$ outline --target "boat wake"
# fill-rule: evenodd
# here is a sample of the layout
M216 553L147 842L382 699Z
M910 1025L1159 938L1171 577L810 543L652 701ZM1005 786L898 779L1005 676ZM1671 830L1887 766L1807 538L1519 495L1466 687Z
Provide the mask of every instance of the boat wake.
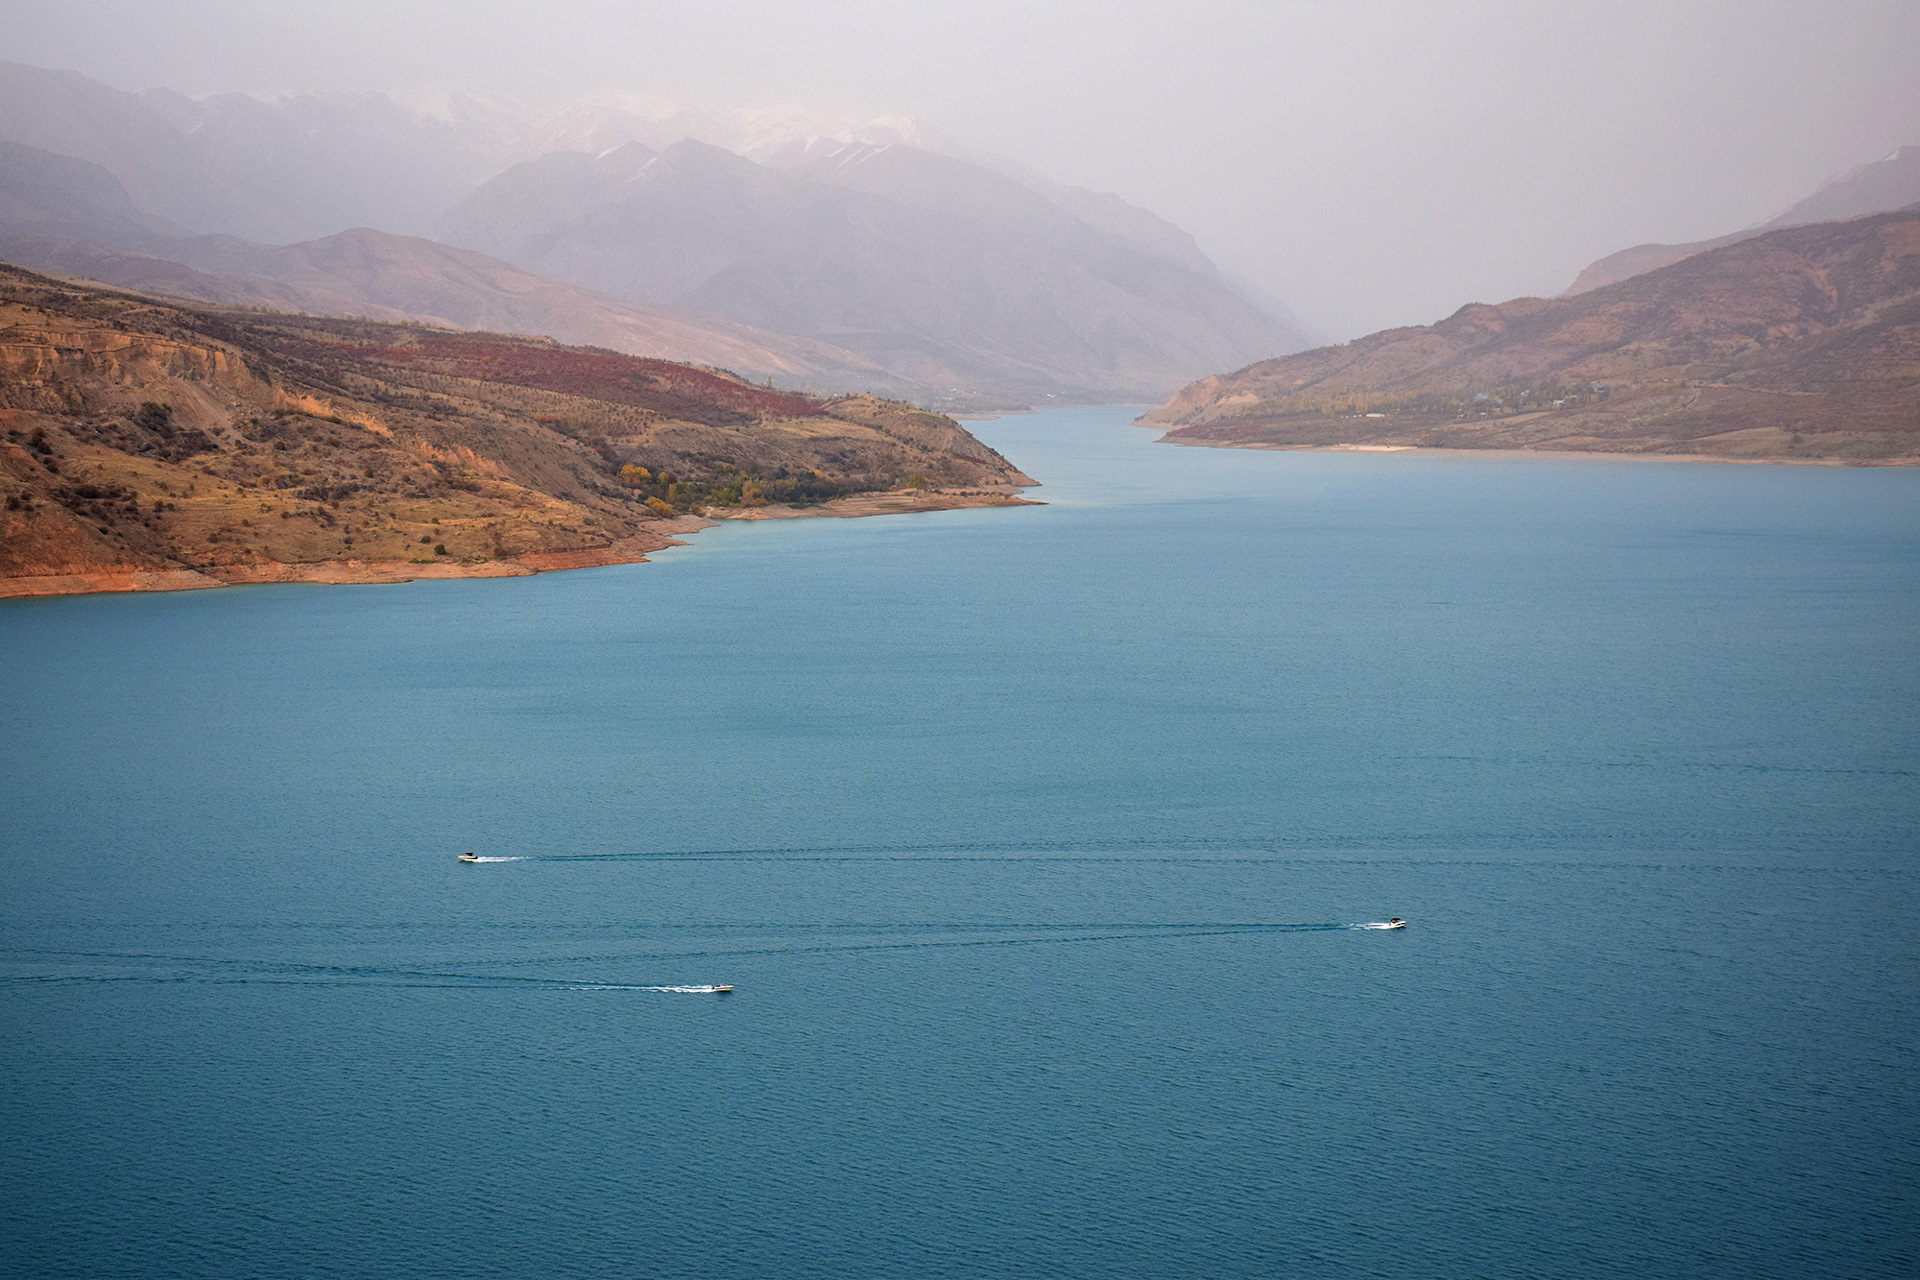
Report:
M577 991L619 990L687 994L715 994L732 992L732 985L638 985L616 984L573 985L567 989Z
M728 984L638 984L584 981L581 977L499 971L530 966L603 966L723 967L750 957L795 957L955 949L1071 946L1405 927L1392 922L1344 923L1294 923L1261 921L1063 922L774 922L688 925L719 934L707 945L650 945L640 938L638 950L621 945L595 952L426 961L415 964L346 963L230 956L0 946L0 986L45 982L254 983L516 990L625 991L682 994L724 994L734 989ZM854 936L836 939L830 934L844 929ZM680 927L650 923L642 929Z
M471 860L476 863L507 863L525 860L523 856L477 856Z

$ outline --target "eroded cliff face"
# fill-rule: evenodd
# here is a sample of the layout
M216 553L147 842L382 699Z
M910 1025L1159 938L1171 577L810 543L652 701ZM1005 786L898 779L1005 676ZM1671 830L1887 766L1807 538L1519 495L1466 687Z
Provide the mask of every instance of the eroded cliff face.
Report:
M137 493L109 458L106 476L70 427L75 422L118 416L138 421L142 402L164 403L168 411L146 416L156 425L154 457L176 462L238 443L233 421L269 405L272 390L251 375L239 353L214 343L186 341L156 333L129 330L120 314L81 307L64 310L16 296L0 301L0 483L0 578L69 579L82 590L218 585L179 561L152 519L140 520Z
M153 387L172 381L184 381L203 391L236 394L257 390L239 357L228 350L94 327L32 325L19 307L0 307L0 399L8 408L31 408L63 412L85 412L111 402L131 389Z
M1024 475L949 419L871 396L828 401L772 390L719 371L522 338L252 312L200 311L69 285L0 266L0 594L169 588L251 580L387 581L419 576L498 575L639 559L715 515L901 488L919 507L1017 502Z
M1385 331L1353 342L1265 362L1189 385L1141 421L1171 427L1167 439L1178 443L1278 447L1371 443L1417 446L1684 453L1735 458L1894 462L1920 457L1920 214L1906 212L1763 234L1576 297L1469 306L1436 325Z

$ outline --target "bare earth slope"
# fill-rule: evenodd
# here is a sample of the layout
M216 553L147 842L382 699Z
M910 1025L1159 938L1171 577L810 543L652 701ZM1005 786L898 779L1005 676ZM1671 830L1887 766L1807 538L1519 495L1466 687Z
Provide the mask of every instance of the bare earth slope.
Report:
M1920 457L1920 214L1904 212L1770 232L1574 298L1471 305L1433 326L1386 331L1346 344L1264 362L1192 384L1140 421L1171 426L1166 438L1177 443L1298 448L1342 444L1683 454L1746 459L1910 462Z
M255 581L390 581L419 576L501 575L636 560L709 517L766 513L785 505L832 514L835 502L863 499L877 510L1020 503L1017 487L1034 483L948 418L868 395L823 399L762 388L723 371L497 334L449 332L424 326L181 307L56 281L0 264L0 595L164 588ZM891 505L874 505L875 493L897 493Z

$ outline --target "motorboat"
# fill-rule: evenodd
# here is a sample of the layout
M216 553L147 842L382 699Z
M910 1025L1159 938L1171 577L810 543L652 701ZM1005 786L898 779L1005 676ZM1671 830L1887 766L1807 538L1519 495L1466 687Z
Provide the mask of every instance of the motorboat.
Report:
M1362 928L1378 930L1401 929L1406 928L1406 922L1398 917L1394 917L1384 922L1372 922L1361 926Z
M458 855L458 860L467 863L476 863L480 861L480 856L473 852L466 852Z

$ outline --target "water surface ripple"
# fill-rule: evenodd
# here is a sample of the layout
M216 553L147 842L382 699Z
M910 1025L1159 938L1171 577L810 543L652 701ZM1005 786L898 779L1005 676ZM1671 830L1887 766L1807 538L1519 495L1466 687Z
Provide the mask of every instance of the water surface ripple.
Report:
M1046 508L723 526L652 563L523 579L0 602L0 1276L11 1277L1263 1277L1910 1277L1918 1264L1920 944L1908 922L1920 846L1920 471L1175 450L1106 410L1062 410L979 425L981 434L1045 482Z

